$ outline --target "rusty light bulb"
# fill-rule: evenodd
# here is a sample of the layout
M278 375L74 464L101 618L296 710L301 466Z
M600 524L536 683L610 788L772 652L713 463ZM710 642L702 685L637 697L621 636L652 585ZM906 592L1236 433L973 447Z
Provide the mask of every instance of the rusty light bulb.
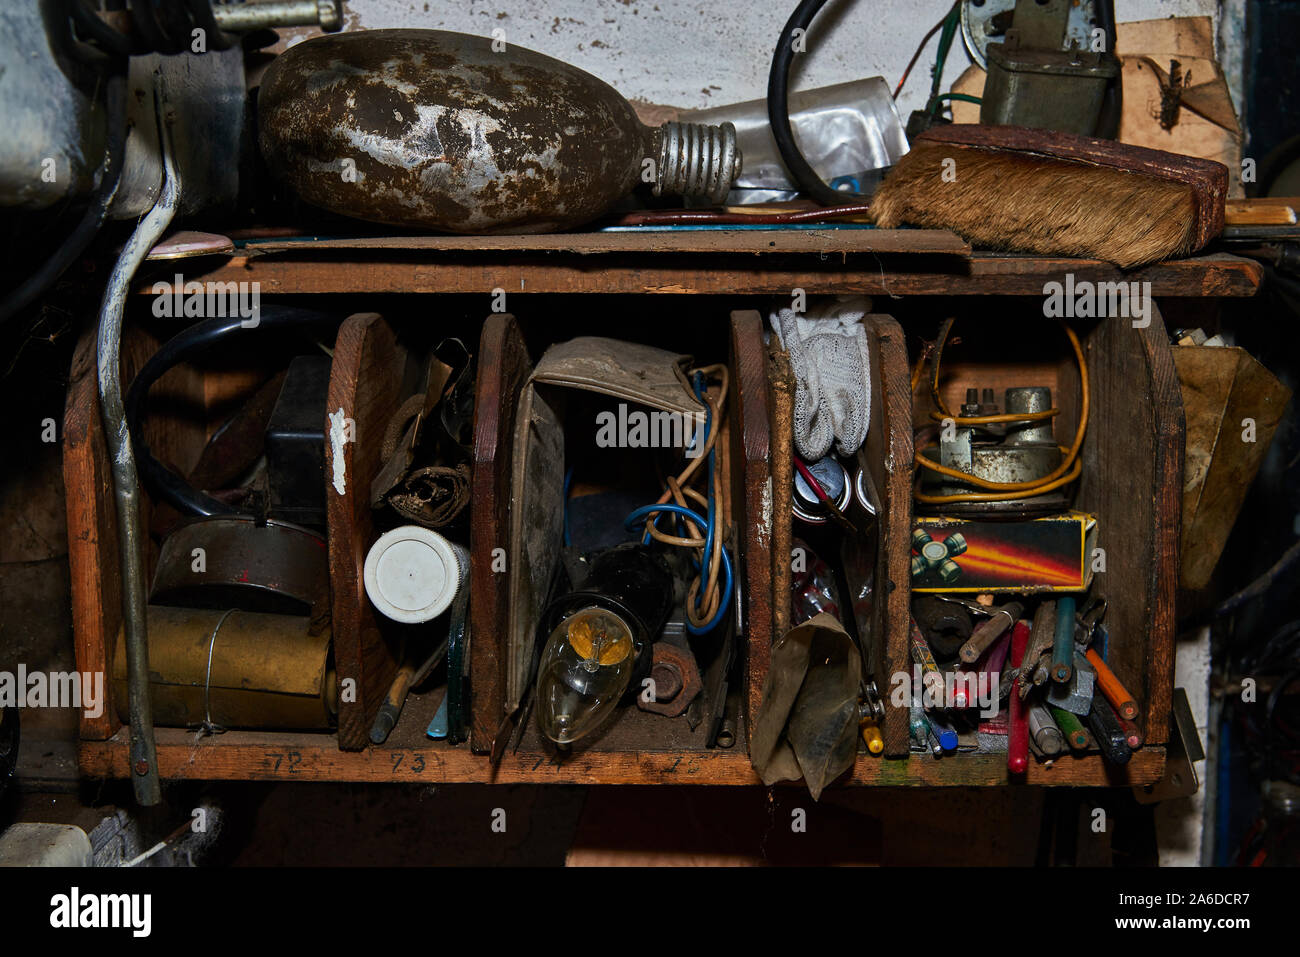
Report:
M653 182L655 194L689 195L721 203L742 166L733 127L669 123L653 129L642 124L625 98L594 76L553 58L490 38L433 30L378 30L323 36L298 44L280 55L267 70L259 96L259 142L268 167L305 201L334 212L379 223L460 233L541 232L570 228L595 219L641 182Z

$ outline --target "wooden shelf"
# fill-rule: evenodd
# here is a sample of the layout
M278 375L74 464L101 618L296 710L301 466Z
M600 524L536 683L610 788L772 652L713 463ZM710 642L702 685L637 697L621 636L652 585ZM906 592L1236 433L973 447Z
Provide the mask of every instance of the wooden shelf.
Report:
M246 243L234 256L190 259L181 270L187 281L260 282L262 294L381 293L486 293L490 292L640 294L787 294L796 286L811 292L883 295L1043 295L1043 284L1073 272L1077 282L1150 282L1152 296L1237 297L1254 295L1263 277L1259 263L1223 253L1167 262L1128 272L1100 261L971 251L966 242L944 230L855 230L732 230L590 233L531 236L462 237L428 236L278 239ZM179 269L176 261L150 263L142 272L137 293L153 294L155 281L168 282Z
M1099 261L978 252L945 230L806 229L588 233L537 236L302 238L249 242L233 255L148 263L136 289L144 297L182 272L185 282L258 282L261 294L488 294L492 293L737 295L860 293L876 296L1042 296L1045 283L1073 274L1075 281L1149 283L1152 297L1188 299L1253 296L1262 281L1262 268L1254 261L1217 252L1126 273ZM235 731L199 739L187 729L157 728L158 766L163 778L438 783L690 784L760 787L741 732L756 701L741 704L735 749L709 749L683 725L642 737L637 712L585 750L559 757L531 733L493 769L487 756L429 739L424 733L443 691L412 695L390 740L384 746L342 751L338 734ZM103 661L121 623L112 510L106 507L107 469L95 398L93 337L79 350L68 409L66 462L78 661ZM1160 729L1167 702L1160 696L1173 660L1161 657L1135 685L1146 690L1153 744L1138 751L1122 770L1107 764L1097 755L1064 757L1050 765L1031 762L1024 784L1048 786L1134 786L1159 782L1166 764ZM937 760L928 755L887 758L860 756L847 784L871 786L989 786L1010 784L1004 754L960 754ZM1126 351L1093 330L1095 385L1152 381L1172 389L1171 371L1142 365L1162 355L1154 328L1139 338L1147 352ZM83 724L78 760L85 776L129 777L127 729L109 714ZM1135 602L1125 633L1142 634L1148 615L1169 631L1172 608L1161 601ZM1147 520L1127 562L1157 553L1170 529ZM1148 458L1163 419L1152 418L1110 443L1137 443ZM1162 578L1174 567L1167 558L1143 573L1144 589L1155 595L1173 594ZM128 368L137 368L152 342L128 336ZM1098 410L1099 423L1134 417L1132 405L1116 405L1113 414ZM1126 668L1136 676L1146 658L1146 645L1134 645ZM907 594L901 589L890 615L905 621ZM1092 444L1088 453L1101 461L1129 461L1131 454L1102 455ZM894 403L910 412L904 373ZM1107 501L1089 506L1108 515L1122 513ZM1174 497L1181 482L1172 482L1163 494ZM480 666L475 689L487 689ZM1093 434L1119 434L1122 430L1098 428ZM910 475L899 478L905 499Z
M452 747L425 737L424 731L442 694L439 690L411 697L390 739L382 746L352 752L340 751L334 734L238 731L197 739L193 730L156 728L159 771L164 779L393 782L422 783L683 784L693 785L762 786L745 749L604 751L593 748L558 760L554 753L536 749L527 739L516 753L507 753L494 773L486 756L472 754L466 744ZM989 786L1009 783L1004 754L960 754L938 760L926 755L899 760L859 756L852 778L840 783L865 786ZM1135 786L1158 782L1164 770L1165 749L1155 747L1139 750L1123 770L1104 764L1100 756L1066 757L1049 765L1032 762L1024 784L1050 786ZM80 742L79 759L83 775L99 779L128 776L128 729L122 728L109 740Z

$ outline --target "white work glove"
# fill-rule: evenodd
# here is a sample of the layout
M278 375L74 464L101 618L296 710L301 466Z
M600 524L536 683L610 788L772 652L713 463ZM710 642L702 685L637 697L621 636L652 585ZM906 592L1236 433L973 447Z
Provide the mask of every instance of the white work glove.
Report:
M794 411L794 446L803 459L812 462L829 453L833 440L840 455L849 456L855 453L867 436L870 410L870 380L867 338L861 320L870 309L870 301L864 296L840 296L811 302L806 313L799 314L786 307L771 316L772 326L790 357L797 384Z

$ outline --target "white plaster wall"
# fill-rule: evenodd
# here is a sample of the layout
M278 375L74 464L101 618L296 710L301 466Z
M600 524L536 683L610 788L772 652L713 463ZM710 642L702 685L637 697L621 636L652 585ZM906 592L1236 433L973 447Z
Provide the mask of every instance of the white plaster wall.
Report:
M500 28L507 42L520 44L586 69L631 98L690 110L759 98L765 95L771 53L783 25L796 5L795 0L502 0L487 3L440 0L347 0L349 28L425 27L488 35ZM814 22L805 61L796 65L794 88L819 86L882 74L893 88L922 36L945 15L952 0L832 0ZM1117 20L1128 21L1177 16L1212 16L1218 18L1218 0L1116 0ZM914 69L899 100L901 117L924 106L937 35ZM958 34L945 71L943 90L971 63Z

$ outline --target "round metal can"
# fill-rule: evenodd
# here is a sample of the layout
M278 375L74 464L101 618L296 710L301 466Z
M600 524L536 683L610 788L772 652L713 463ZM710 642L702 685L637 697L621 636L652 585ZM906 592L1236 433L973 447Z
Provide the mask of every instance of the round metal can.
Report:
M853 494L853 489L848 472L834 456L830 455L808 465L808 469L831 501L842 511L848 506ZM829 512L817 494L797 469L793 477L792 506L794 515L802 521L816 525L824 524L829 519Z

